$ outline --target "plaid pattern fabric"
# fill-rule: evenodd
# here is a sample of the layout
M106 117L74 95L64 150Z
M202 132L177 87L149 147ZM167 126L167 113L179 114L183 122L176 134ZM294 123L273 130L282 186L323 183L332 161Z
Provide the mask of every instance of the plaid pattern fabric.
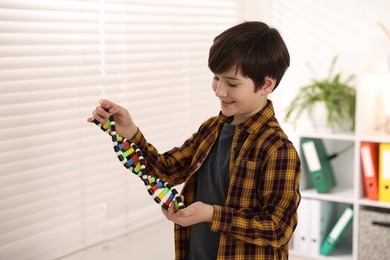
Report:
M297 209L300 199L299 187L300 175L300 162L297 152L280 127L275 117L272 103L269 99L267 104L260 112L236 127L233 139L230 163L230 185L225 205L215 205L213 220L210 226L211 230L221 233L218 255L217 259L268 259L288 259L288 243L297 224ZM211 118L202 124L197 133L193 134L181 147L177 147L160 155L155 148L147 142L139 130L133 140L141 149L145 157L146 166L151 175L156 175L175 185L185 182L182 192L185 198L185 205L193 203L195 199L197 172L210 151L212 146L219 136L223 123L230 119L221 115ZM181 227L175 223L175 243L176 259L186 259L188 251L191 227Z

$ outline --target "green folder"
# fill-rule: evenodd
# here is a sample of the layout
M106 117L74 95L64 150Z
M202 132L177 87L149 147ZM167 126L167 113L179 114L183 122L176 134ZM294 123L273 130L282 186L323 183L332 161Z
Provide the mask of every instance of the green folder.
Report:
M320 193L327 193L336 185L334 177L334 173L327 154L325 148L321 139L309 138L301 138L301 144L302 158L306 168L310 174L310 178L312 182L315 189Z
M347 207L349 208L346 208L341 216L331 231L327 236L321 247L320 254L326 256L328 255L337 243L343 234L345 230L352 221L353 217L353 211L351 207Z

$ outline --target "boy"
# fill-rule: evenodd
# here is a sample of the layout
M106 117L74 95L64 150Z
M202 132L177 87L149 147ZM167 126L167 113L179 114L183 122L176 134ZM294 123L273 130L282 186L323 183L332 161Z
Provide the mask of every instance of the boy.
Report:
M144 155L148 173L158 176L174 185L186 182L181 192L186 208L176 212L172 207L163 211L164 215L175 223L175 247L176 259L206 260L213 259L288 259L288 243L297 223L297 209L300 199L299 187L300 171L300 161L296 151L276 120L272 103L267 97L278 85L289 65L289 53L280 35L276 30L261 22L244 22L225 31L216 37L210 50L209 67L214 74L212 89L220 101L221 111L219 115L206 120L195 133L180 147L176 147L160 155L152 144L148 144L142 133L136 126L127 110L107 100L103 100L93 113L93 117L103 124L112 113L115 117L117 133L137 144Z

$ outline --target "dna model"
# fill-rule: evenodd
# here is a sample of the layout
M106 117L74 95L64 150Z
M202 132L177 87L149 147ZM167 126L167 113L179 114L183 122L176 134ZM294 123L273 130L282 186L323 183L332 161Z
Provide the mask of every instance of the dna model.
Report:
M109 119L102 125L100 122L93 118L93 122L103 131L107 133L111 136L113 147L117 157L124 167L140 177L144 183L147 190L157 204L161 205L166 211L170 206L173 202L175 211L184 208L184 204L179 194L175 188L167 182L147 174L143 155L140 149L133 143L129 143L129 141L121 136L116 134L116 130L114 116L110 115Z

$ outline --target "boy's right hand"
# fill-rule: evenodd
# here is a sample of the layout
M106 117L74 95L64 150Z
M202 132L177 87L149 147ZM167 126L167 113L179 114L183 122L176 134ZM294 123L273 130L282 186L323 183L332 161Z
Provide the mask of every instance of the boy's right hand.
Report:
M101 106L97 106L95 110L93 111L92 116L87 119L88 122L92 123L94 118L102 124L103 124L107 121L111 114L114 116L116 129L117 134L122 136L130 140L133 138L137 131L137 127L133 121L128 111L124 108L108 100L103 99L99 101Z

